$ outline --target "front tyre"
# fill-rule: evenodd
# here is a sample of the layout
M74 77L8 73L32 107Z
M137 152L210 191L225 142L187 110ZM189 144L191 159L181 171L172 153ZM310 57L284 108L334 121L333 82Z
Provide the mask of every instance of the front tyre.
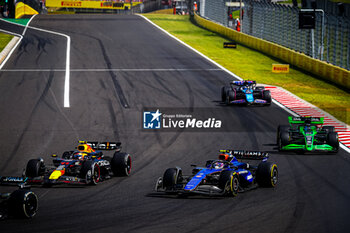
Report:
M40 176L44 175L45 170L45 166L43 160L41 159L32 159L28 161L25 172L26 177L30 177L31 178Z
M289 132L290 126L288 125L279 125L277 131L277 144L279 144L279 141L281 132Z
M336 132L331 132L327 134L327 144L328 144L334 148L333 152L338 152L339 148L339 142L338 133Z
M31 191L26 189L20 189L11 193L10 197L8 201L9 209L9 214L12 216L20 218L31 218L35 216L38 210L38 199L36 195Z
M85 161L84 161L80 170L80 174L79 177L86 180L86 184L91 185L95 185L100 181L101 175L100 167L96 162L89 160Z
M181 182L182 178L182 170L178 168L169 168L164 172L163 177L163 188L167 190L173 190L178 183Z
M283 131L281 133L280 131L278 142L278 147L279 151L282 151L282 148L287 145L289 144L289 132Z
M235 196L233 197L237 196L239 189L239 179L237 173L233 171L223 171L220 175L219 180L218 187L224 191L224 195Z
M256 180L259 186L264 187L275 187L278 181L278 170L277 165L269 162L261 162L258 167L257 171L256 172Z
M224 102L226 101L227 93L230 89L231 91L231 87L229 86L223 86L221 90L221 101Z
M111 161L111 168L115 176L129 176L131 172L131 165L132 165L131 161L131 157L129 154L125 153L115 152L113 157Z
M270 106L272 101L271 94L270 90L264 90L263 93L263 100L267 101L266 102L266 105Z

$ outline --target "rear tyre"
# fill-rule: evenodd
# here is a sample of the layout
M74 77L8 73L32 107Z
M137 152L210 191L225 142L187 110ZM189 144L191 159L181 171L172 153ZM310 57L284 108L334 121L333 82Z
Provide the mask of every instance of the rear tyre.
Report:
M221 90L221 101L224 102L226 101L227 93L229 90L232 90L230 86L223 86Z
M259 186L264 187L275 187L278 181L278 172L277 165L269 162L261 162L258 167L257 171L256 172L256 180Z
M131 167L132 163L131 162L131 157L129 154L125 153L115 152L113 157L111 161L111 167L114 175L117 176L129 176L131 172Z
M237 196L239 188L239 182L238 175L233 171L225 171L221 172L219 179L218 187L223 190L225 195L233 196Z
M334 148L334 151L332 152L337 152L339 149L339 142L338 133L336 132L331 132L327 134L327 144L328 144Z
M335 127L333 126L323 126L321 130L327 132L327 133L334 132L335 132Z
M175 185L182 181L182 171L181 169L173 168L168 168L163 175L163 188L167 189L165 190L170 190L174 189Z
M31 218L35 216L37 212L38 208L38 199L36 195L31 191L26 189L20 189L11 193L10 197L8 201L9 207L9 214L12 216L20 218Z
M96 162L89 160L85 161L84 161L80 170L80 172L79 177L86 180L86 184L92 185L96 185L100 180L101 174L100 167Z
M73 151L66 151L62 154L62 158L65 159L71 159L72 157Z
M258 91L265 90L265 87L263 86L258 86L254 89Z
M42 159L32 159L28 161L25 172L26 177L30 177L31 178L40 176L44 175L45 170L45 166Z
M266 105L271 105L272 100L271 95L271 94L270 90L264 90L263 93L263 100L267 101L266 102Z

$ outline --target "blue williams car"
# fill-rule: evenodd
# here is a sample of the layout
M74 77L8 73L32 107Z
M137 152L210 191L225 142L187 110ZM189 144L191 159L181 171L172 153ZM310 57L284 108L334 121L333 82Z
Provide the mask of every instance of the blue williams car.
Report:
M220 150L218 160L207 160L205 167L200 167L193 165L192 175L182 175L182 169L178 167L172 168L168 168L165 172L163 176L158 178L155 189L158 192L165 192L169 194L200 194L214 196L235 196L239 193L259 187L275 187L278 180L278 172L277 165L267 161L268 157L268 153L264 152L235 150ZM253 165L240 161L242 160L262 160L258 165Z
M221 90L221 98L222 102L228 105L231 104L250 104L267 105L271 105L271 94L269 90L265 90L265 87L261 86L256 86L256 81L245 80L243 81L232 81L229 86L223 86Z

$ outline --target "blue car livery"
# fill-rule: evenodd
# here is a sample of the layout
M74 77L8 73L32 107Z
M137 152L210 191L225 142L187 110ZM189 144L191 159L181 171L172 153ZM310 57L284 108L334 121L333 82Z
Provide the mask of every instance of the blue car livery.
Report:
M256 86L256 81L246 80L242 81L232 81L229 86L223 86L221 90L221 101L226 104L250 104L270 105L272 100L271 98L271 94L269 90L265 90L265 87L261 86Z
M192 164L192 175L182 175L182 169L178 167L167 169L162 177L158 178L155 189L159 192L163 192L177 194L200 194L214 196L225 196L227 195L236 196L238 192L242 192L262 186L265 187L273 187L277 184L278 178L278 170L276 164L268 162L268 153L255 151L229 150L221 150L217 160L208 160L203 168ZM241 160L260 160L261 162L257 165L252 165Z

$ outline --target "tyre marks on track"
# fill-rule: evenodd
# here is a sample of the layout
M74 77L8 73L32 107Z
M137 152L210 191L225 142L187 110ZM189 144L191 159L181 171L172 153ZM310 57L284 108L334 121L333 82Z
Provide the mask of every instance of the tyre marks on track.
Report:
M109 71L108 71L110 75L114 85L116 92L121 104L124 108L128 108L130 107L123 91L119 82L116 74L112 69L112 64L108 56L105 48L102 42L99 38L91 37L92 38L96 40L99 44L106 64Z

